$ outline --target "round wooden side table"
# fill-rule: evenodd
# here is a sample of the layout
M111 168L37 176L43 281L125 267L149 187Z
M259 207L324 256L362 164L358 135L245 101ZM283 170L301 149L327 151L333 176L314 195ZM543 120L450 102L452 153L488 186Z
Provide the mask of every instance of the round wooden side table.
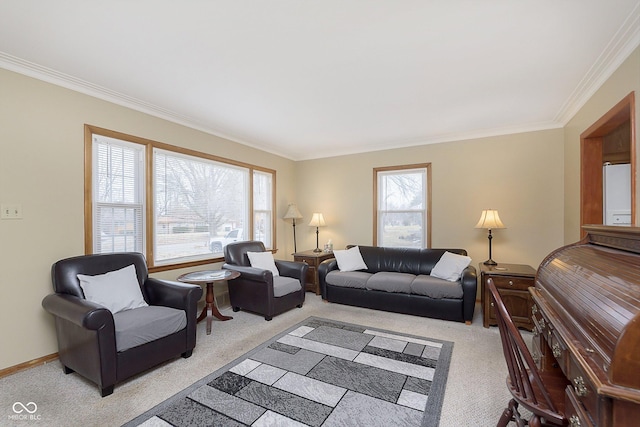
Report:
M213 316L222 321L230 320L234 317L222 315L218 309L215 299L214 290L215 283L227 281L239 277L240 273L230 270L206 270L187 273L178 277L177 280L181 282L193 284L206 284L206 289L205 306L197 319L198 322L206 318L207 322L206 327L206 334L210 335Z

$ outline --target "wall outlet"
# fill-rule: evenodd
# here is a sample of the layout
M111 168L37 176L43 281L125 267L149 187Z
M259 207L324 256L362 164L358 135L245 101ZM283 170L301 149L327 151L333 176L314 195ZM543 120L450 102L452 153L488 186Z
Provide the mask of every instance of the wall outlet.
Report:
M2 204L0 207L0 219L23 219L22 212L22 204Z

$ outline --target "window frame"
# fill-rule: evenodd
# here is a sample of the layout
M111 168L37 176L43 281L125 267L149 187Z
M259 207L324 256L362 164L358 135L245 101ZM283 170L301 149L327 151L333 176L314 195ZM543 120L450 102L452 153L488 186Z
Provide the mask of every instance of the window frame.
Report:
M267 249L273 252L277 252L276 226L276 174L275 170L189 149L86 124L84 125L84 186L85 198L84 202L85 234L84 244L86 254L92 254L94 237L93 196L93 134L123 141L130 144L139 144L144 146L144 210L143 214L144 224L144 240L145 254L150 272L163 271L202 265L223 261L224 257L214 256L204 259L154 265L154 219L155 215L154 194L154 170L153 165L154 149L158 149L230 165L248 170L248 206L249 230L246 236L254 236L254 223L255 214L254 210L253 177L256 172L271 174L271 212L272 248Z
M379 192L378 184L380 173L398 172L423 169L425 170L425 179L426 181L424 191L425 191L424 198L425 202L424 213L424 221L425 225L424 236L425 248L431 248L432 212L432 184L431 163L421 163L415 164L379 167L373 168L373 245L378 246L379 214L378 202Z

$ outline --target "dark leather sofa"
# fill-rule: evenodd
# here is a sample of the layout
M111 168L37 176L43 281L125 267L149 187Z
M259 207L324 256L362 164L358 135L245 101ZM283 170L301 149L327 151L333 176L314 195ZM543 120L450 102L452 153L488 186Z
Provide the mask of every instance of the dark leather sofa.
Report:
M190 357L196 344L196 328L197 304L203 292L201 287L149 278L145 257L139 253L113 253L81 256L65 259L52 264L52 278L54 293L45 297L42 302L44 309L54 315L60 359L65 373L75 372L97 384L103 397L112 393L115 384L168 360L181 356L185 358ZM186 311L187 324L182 330L123 351L117 351L116 346L114 315L105 307L85 299L77 274L96 276L134 264L144 299L150 306L164 306Z
M338 269L336 258L321 262L318 269L319 279L323 299L332 302L362 307L448 320L464 322L470 324L473 318L476 298L477 280L476 269L472 266L468 266L462 273L460 281L462 288L462 298L434 298L424 295L400 292L392 292L331 285L326 280L327 274ZM438 249L392 248L365 246L359 246L361 255L367 266L367 270L361 270L368 273L389 272L408 273L416 275L428 275L445 251L461 255L468 255L465 249Z

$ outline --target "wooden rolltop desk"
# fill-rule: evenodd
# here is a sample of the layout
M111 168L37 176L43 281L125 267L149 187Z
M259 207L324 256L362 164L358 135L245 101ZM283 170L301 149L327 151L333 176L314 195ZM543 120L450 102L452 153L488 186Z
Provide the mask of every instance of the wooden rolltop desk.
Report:
M565 394L565 413L571 427L598 426L616 427L640 426L640 227L585 226L588 235L580 242L560 248L545 258L538 269L534 288L530 288L534 303L532 310L534 329L532 354L539 368L548 372L555 370L570 382Z

